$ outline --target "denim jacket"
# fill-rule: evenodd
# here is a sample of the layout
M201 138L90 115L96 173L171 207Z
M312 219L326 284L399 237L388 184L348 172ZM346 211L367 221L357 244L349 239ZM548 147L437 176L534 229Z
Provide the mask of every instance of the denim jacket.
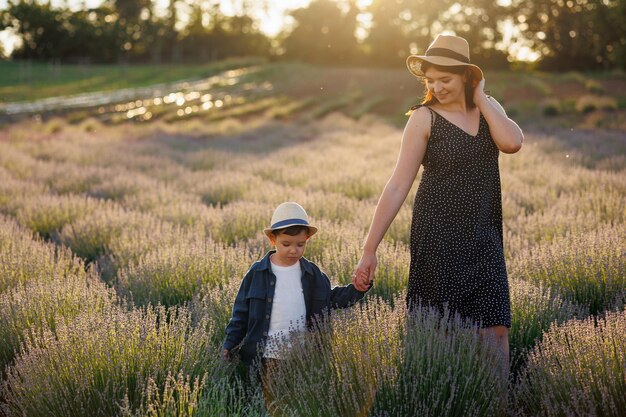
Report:
M231 318L226 329L226 339L222 347L234 353L238 351L242 361L249 366L259 353L259 348L266 340L269 330L276 278L271 269L270 257L276 250L271 250L261 260L254 263L244 277L234 303ZM311 325L313 317L321 313L327 308L343 308L351 306L363 297L365 293L357 291L352 284L331 288L329 278L313 263L303 257L299 260L302 272L301 280L306 310L306 324Z

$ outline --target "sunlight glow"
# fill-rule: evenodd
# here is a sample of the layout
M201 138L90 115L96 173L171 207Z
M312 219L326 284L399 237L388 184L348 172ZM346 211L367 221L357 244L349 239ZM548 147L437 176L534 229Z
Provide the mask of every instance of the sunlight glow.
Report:
M308 6L312 0L267 0L258 2L224 1L220 2L220 9L224 14L229 15L248 13L259 22L259 29L267 35L273 37L279 34L283 29L288 28L293 24L293 20L289 15L289 11ZM503 30L503 40L496 47L506 49L519 60L528 61L536 61L541 55L526 45L511 42L515 35L519 35L518 30L511 21L506 21L499 30ZM365 12L366 8L372 4L374 0L356 0L355 4L362 12L357 17L359 25L355 34L359 40L365 39L371 26L372 18L371 14ZM68 4L71 9L77 9L85 7L98 7L104 0L50 0L52 7ZM4 47L5 53L9 53L22 41L10 30L0 31L0 42ZM177 8L180 21L176 29L182 29L188 21L188 4L180 1ZM169 0L154 0L155 8L155 15L162 16L166 13L169 5ZM500 6L510 6L513 0L496 0ZM457 12L462 7L460 3L456 3L451 12ZM7 0L0 0L0 9L7 7ZM433 28L437 30L436 22Z

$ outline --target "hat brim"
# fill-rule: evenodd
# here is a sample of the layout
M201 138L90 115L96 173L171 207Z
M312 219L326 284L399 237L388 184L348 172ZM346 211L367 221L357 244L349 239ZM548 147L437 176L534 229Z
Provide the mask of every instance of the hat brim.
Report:
M406 61L407 68L415 77L424 77L424 74L421 70L421 66L422 62L427 62L431 64L444 67L449 66L468 66L472 72L475 80L478 81L482 80L484 77L482 70L477 66L473 64L468 64L452 58L437 56L432 56L410 55Z
M292 224L283 225L279 228L275 229L270 228L266 228L263 230L265 234L268 238L271 237L272 232L273 230L284 229L291 226L303 226L308 228L309 232L308 237L310 237L317 233L318 229L317 227L308 224L304 225L300 223L294 223Z

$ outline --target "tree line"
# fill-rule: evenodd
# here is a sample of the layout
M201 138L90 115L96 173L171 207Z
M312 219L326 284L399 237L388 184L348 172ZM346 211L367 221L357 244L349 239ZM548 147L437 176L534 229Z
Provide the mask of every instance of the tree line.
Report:
M166 13L155 13L155 0L106 0L98 7L72 11L67 5L54 7L45 0L9 0L7 9L0 11L0 31L10 27L23 41L12 53L10 58L72 62L111 63L128 62L205 62L235 56L264 56L274 59L293 59L319 64L397 66L410 53L422 53L437 33L451 31L469 40L473 63L491 68L506 68L516 58L501 48L502 42L521 41L540 54L539 67L550 70L588 70L626 68L626 0L513 0L507 5L491 0L374 0L369 6L359 8L356 0L314 0L306 7L290 11L293 24L271 39L260 30L259 21L250 15L250 0L240 0L240 13L226 16L220 9L220 1L212 0L183 3L190 8L183 25L178 12L180 0L170 0Z

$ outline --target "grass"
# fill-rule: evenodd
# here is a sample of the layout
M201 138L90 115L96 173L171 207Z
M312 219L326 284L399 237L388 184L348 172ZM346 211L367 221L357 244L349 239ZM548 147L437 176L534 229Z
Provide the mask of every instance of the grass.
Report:
M0 61L0 96L5 102L31 100L64 95L82 94L87 92L106 91L147 86L154 84L173 82L183 79L192 79L208 77L226 70L263 63L258 59L233 59L216 63L199 65L66 65L49 64L26 61L22 62Z
M331 68L284 62L266 63L257 59L240 59L198 66L94 66L92 71L79 66L63 66L58 68L44 65L31 64L39 76L25 79L24 64L8 62L0 63L0 72L4 67L11 92L4 91L7 101L57 96L89 91L102 91L95 98L108 98L114 101L107 104L94 103L88 108L70 110L60 113L67 122L91 130L88 121L93 118L108 124L118 124L130 121L143 125L158 119L168 124L199 122L215 124L219 121L230 124L252 119L260 114L278 120L317 120L336 111L358 120L370 113L380 115L397 126L403 126L406 120L402 113L422 97L422 86L404 69ZM486 71L487 91L501 101L508 112L520 121L551 126L585 126L602 127L623 126L624 73L567 74L509 71ZM114 99L116 88L138 88L150 84L172 82L169 88L159 87L159 91L137 93ZM50 131L57 133L64 128L62 122L49 125ZM56 113L62 104L56 103L51 107ZM186 83L172 83L181 79L193 80ZM34 84L36 80L43 80L44 85ZM544 100L544 104L537 107L536 102Z

